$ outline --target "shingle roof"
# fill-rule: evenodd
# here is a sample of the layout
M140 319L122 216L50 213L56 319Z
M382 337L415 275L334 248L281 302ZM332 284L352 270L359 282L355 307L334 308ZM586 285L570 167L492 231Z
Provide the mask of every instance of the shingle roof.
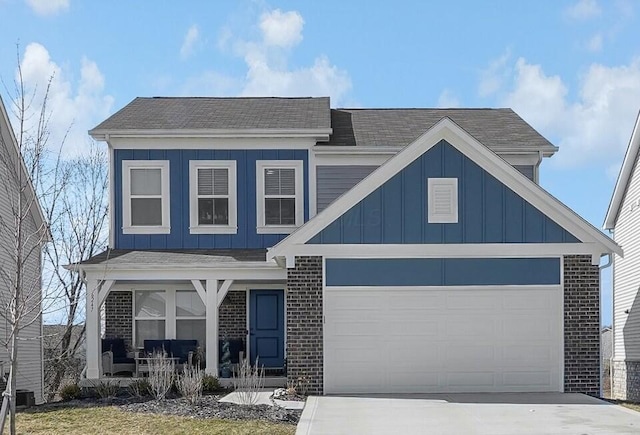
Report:
M333 132L328 143L318 144L325 146L379 146L400 147L408 145L443 118L448 117L482 143L495 151L516 148L524 148L539 149L548 153L554 153L558 149L512 110L507 108L491 109L419 109L331 109L331 116Z
M190 250L147 250L143 251L119 249L109 249L86 260L78 264L87 265L107 264L111 266L136 264L137 265L156 265L160 267L168 264L175 265L179 264L192 265L201 265L205 266L215 264L254 261L265 261L266 257L266 249Z
M309 98L242 97L238 98L194 97L162 97L146 98L138 97L90 131L91 134L107 130L160 130L183 129L191 130L244 129L330 129L329 97Z

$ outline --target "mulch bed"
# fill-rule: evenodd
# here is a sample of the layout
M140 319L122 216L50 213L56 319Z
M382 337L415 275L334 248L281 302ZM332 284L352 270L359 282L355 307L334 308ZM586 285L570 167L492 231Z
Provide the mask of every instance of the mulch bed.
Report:
M184 398L172 398L162 401L158 401L148 398L123 398L119 397L104 399L83 399L64 402L56 402L35 406L22 412L45 412L49 410L68 408L81 408L105 406L116 406L124 411L142 413L179 416L203 419L261 420L270 422L295 424L299 421L302 410L288 410L277 406L261 405L255 405L249 406L223 402L218 401L223 396L215 395L204 395L197 405L192 405Z

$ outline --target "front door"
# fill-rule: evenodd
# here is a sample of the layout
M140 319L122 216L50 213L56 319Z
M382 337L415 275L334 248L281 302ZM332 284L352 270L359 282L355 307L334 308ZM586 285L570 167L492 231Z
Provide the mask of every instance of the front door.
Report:
M250 352L251 364L254 365L257 357L259 366L267 368L282 368L284 364L284 290L250 290Z

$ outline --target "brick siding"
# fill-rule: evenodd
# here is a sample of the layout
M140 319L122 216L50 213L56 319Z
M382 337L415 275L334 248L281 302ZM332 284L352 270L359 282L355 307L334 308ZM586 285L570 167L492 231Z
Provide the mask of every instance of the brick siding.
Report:
M132 347L132 317L133 313L132 302L132 292L128 291L111 291L107 297L105 304L105 338L124 338L127 347Z
M591 265L591 255L572 255L564 257L564 390L568 393L583 393L594 396L599 396L600 392L600 280L599 266Z
M246 340L246 291L229 291L219 308L219 338L221 339L226 335L231 339L241 339Z
M322 257L296 257L295 268L287 270L287 292L286 297L287 319L287 379L291 382L296 382L302 377L308 378L308 394L323 394L323 340Z

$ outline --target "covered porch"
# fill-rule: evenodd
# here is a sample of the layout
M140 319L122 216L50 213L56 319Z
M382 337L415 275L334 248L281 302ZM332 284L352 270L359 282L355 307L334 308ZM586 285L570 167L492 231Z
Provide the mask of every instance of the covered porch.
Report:
M102 339L122 339L130 355L142 356L150 341L197 342L198 359L207 374L220 377L221 342L227 338L237 349L240 345L244 356L253 364L257 357L268 373L284 380L286 271L275 263L265 261L265 250L237 251L115 251L111 250L99 255L77 266L87 283L86 330L86 347L87 361L85 376L88 381L108 377L127 383L130 378L119 377L117 373L106 373L103 361ZM136 357L136 370L132 370L132 376L140 375Z

